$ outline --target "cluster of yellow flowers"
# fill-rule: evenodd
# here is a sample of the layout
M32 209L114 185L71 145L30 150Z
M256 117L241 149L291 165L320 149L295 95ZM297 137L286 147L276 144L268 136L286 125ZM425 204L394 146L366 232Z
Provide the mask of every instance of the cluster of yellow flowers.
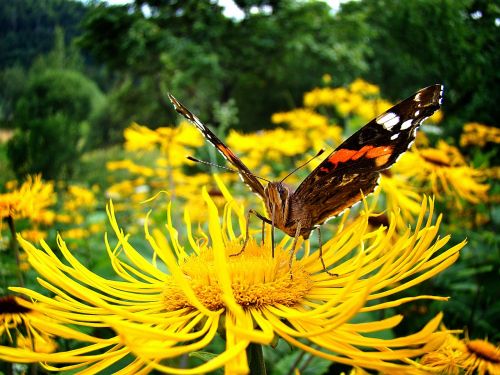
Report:
M500 129L496 127L492 127L478 123L466 123L463 128L463 133L460 139L460 145L463 147L467 146L476 145L480 147L484 147L488 143L500 144Z
M28 176L27 180L18 187L17 182L13 181L7 184L7 192L0 195L0 220L9 217L17 220L25 218L30 219L36 222L43 222L49 224L53 222L53 212L48 208L55 204L54 184L43 182L40 174L35 176Z
M104 225L104 220L94 221L89 221L87 217L98 209L98 200L96 196L101 189L95 184L91 189L78 185L69 185L61 195L62 205L56 217L56 221L64 225L64 229L60 230L66 239L80 240L85 239L96 233L102 232Z
M484 171L471 167L465 160L457 148L449 145L443 141L439 141L436 148L429 148L417 149L403 156L401 162L395 167L396 173L400 173L414 178L417 186L421 186L428 191L430 190L438 199L452 201L452 207L460 209L462 206L462 200L476 204L482 202L486 202L488 198L489 185L484 182L486 175ZM416 164L420 168L413 168Z
M391 103L379 97L379 88L358 78L347 87L338 87L334 88L330 87L318 88L312 90L304 95L304 105L308 108L315 108L323 106L334 107L342 117L347 118L351 116L357 116L366 121L370 120L391 107Z
M308 92L304 96L304 104L305 108L333 107L337 110L338 114L344 118L355 116L366 122L374 118L394 105L392 103L380 97L380 91L379 87L361 79L357 79L346 87L330 87L316 88ZM441 111L437 111L429 120L430 122L437 123L441 122L443 116Z
M58 193L54 190L55 185L53 181L43 181L41 175L28 175L25 181L19 186L16 180L6 183L7 192L0 195L0 234L2 230L2 224L7 220L17 221L27 219L20 231L24 238L36 242L42 239L47 239L48 234L46 228L62 224L68 227L64 230L65 238L70 239L86 238L91 234L102 230L102 224L92 223L87 229L81 227L86 224L86 215L94 211L97 205L95 194L98 189L97 185L92 189L72 184ZM55 206L59 201L60 207Z

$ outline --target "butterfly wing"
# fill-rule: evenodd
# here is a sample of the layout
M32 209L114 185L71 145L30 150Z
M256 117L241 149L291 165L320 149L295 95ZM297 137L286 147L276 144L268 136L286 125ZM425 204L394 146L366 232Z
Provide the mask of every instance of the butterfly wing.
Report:
M260 182L236 155L207 127L193 114L173 96L169 94L169 98L173 105L176 111L182 115L189 121L197 127L197 128L207 140L211 142L216 149L236 168L241 178L250 188L254 192L258 194L262 197L264 197L264 187Z
M311 222L319 225L329 218L337 215L357 202L376 188L381 171L388 168L396 162L397 158L409 148L415 139L417 129L424 120L438 110L442 102L443 86L438 84L421 89L410 97L404 100L368 123L340 145L301 183L292 196L294 206L309 214Z

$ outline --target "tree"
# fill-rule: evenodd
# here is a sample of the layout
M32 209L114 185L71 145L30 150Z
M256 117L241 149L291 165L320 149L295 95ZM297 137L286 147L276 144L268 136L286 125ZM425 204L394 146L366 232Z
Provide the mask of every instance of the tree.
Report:
M54 178L71 175L74 163L78 158L84 148L89 131L89 122L103 104L104 97L95 84L80 73L75 71L63 70L47 70L42 74L31 76L26 90L17 103L14 118L16 129L15 135L8 144L8 155L14 170L19 177L23 176L28 173L36 173L41 172L45 178Z
M497 88L500 82L499 57L496 46L500 44L500 36L496 22L500 15L500 8L492 2L485 0L445 0L437 2L432 0L404 1L391 0L364 1L344 3L337 19L338 23L355 20L349 23L353 34L343 36L355 44L365 43L366 47L363 57L371 68L364 72L364 78L381 86L382 91L396 98L406 97L417 88L439 82L445 84L446 89L444 110L448 117L453 117L456 125L454 132L458 132L465 121L476 121L495 124L500 115L500 110L497 104L500 99Z
M62 27L66 33L66 41L70 40L80 33L79 24L85 13L86 9L83 3L78 1L58 0L17 0L15 1L0 1L0 69L11 66L17 63L26 68L30 66L36 56L49 52L53 48L54 32L56 26Z
M171 108L166 99L166 91L172 91L180 98L189 98L188 105L205 119L210 119L214 103L225 103L231 98L235 98L241 128L248 130L270 126L270 117L273 112L292 108L301 102L303 92L320 83L321 76L326 72L336 74L338 79L347 82L366 66L358 60L357 46L347 46L337 42L331 10L325 3L288 1L270 2L247 2L246 7L266 5L271 11L248 12L243 20L237 21L225 17L220 6L209 1L162 1L142 0L128 6L109 6L102 4L93 7L88 13L83 25L84 31L79 44L91 53L94 57L119 73L124 81L132 82L131 90L141 90L147 99L138 102L158 103L157 109L150 105L147 109L136 107L138 118L155 118L163 123L176 119L172 110L168 115L164 108ZM147 4L150 15L145 16L141 10Z

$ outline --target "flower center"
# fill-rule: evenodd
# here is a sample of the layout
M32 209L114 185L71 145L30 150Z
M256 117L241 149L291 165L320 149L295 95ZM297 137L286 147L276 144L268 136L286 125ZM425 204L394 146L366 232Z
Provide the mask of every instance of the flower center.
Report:
M230 243L226 248L226 254L234 298L242 307L257 308L267 305L281 304L287 306L292 306L300 302L313 285L308 273L304 270L299 261L294 261L291 271L289 267L289 253L278 246L275 250L275 257L271 257L271 250L266 246L258 245L251 241L247 244L244 252L236 257L229 254L237 254L241 249L242 244L238 241ZM184 280L194 292L201 303L211 310L216 310L224 307L218 272L215 266L212 249L207 247L198 255L192 255L180 266L185 276ZM169 277L166 283L163 295L167 311L171 311L192 306L173 277Z
M500 350L492 344L486 341L482 340L472 340L466 344L469 351L474 353L475 355L488 361L494 363L500 363Z

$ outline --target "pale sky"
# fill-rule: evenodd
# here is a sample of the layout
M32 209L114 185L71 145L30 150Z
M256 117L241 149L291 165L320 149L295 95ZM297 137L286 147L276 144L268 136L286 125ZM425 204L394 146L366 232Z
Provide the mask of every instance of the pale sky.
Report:
M233 17L237 19L242 18L243 14L242 13L232 0L218 0L218 3L225 8L224 13L226 17ZM329 4L331 8L335 11L339 9L340 3L349 0L325 0L325 2ZM100 0L106 2L111 5L117 5L126 4L132 2L132 0Z

